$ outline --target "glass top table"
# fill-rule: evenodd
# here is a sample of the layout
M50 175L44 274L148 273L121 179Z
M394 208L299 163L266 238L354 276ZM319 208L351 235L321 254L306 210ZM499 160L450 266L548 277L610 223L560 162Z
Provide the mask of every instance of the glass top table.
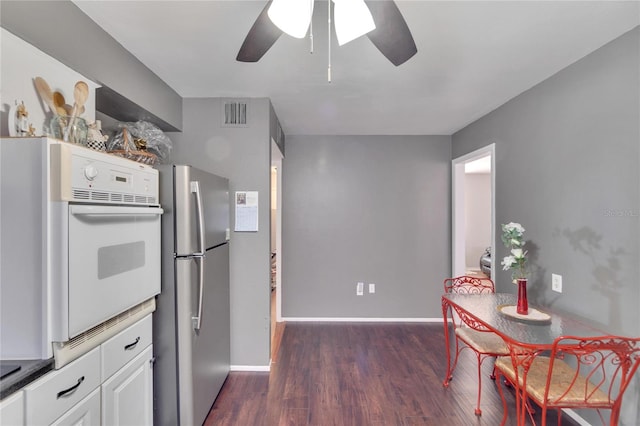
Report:
M447 356L447 372L443 385L447 387L452 378L459 354L458 340L455 336L455 357L452 364L451 355L450 334L468 334L467 327L482 332L496 333L505 342L517 378L511 383L515 386L516 414L517 424L521 426L526 424L526 416L530 408L520 383L527 383L528 371L536 356L542 355L551 350L556 341L556 349L569 352L576 347L576 339L556 340L561 337L578 337L577 341L586 337L602 337L606 339L613 339L617 336L611 336L595 327L548 308L539 308L545 321L532 321L531 317L523 319L506 314L502 307L515 305L517 301L516 295L504 293L474 294L465 294L447 293L442 296L442 307ZM505 349L477 349L478 363L478 379L480 384L480 366L482 359L504 355ZM502 396L504 412L502 425L506 421L508 409ZM480 414L480 391L476 413ZM478 337L478 341L482 341L481 333L475 333ZM518 379L519 374L523 375Z
M496 293L494 294L446 294L442 296L443 314L445 321L447 320L447 311L445 307L451 307L457 314L468 316L471 322L477 321L480 328L485 328L498 334L504 339L517 344L534 346L538 349L550 348L557 337L564 336L576 336L580 337L607 334L593 327L561 314L542 308L538 309L550 316L550 321L540 323L519 321L500 312L499 307L505 305L516 305L516 295L505 293ZM474 328L474 324L467 324Z

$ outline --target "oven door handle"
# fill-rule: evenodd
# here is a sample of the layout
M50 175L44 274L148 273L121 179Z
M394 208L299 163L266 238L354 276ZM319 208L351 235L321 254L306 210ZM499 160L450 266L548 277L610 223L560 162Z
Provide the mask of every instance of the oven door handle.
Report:
M198 311L197 316L192 317L194 331L198 332L200 330L202 321L204 289L204 256L194 256L193 260L194 259L198 266L198 305Z
M202 196L200 188L198 181L190 181L191 192L195 194L195 200L197 219L197 227L198 241L199 251L194 254L200 255L204 254L206 250L205 243L205 233L204 216L203 207Z
M78 216L95 216L99 215L102 216L109 215L107 216L139 215L150 215L157 216L163 214L163 209L158 207L133 207L111 206L76 205L72 205L70 208L70 214Z

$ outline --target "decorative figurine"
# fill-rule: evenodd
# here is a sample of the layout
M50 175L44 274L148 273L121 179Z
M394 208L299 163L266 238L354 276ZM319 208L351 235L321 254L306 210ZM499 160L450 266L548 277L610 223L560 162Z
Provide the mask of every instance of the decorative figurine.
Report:
M23 101L21 101L21 104L17 105L16 112L16 120L15 124L16 128L16 136L25 137L29 135L28 111L27 111Z
M87 146L90 148L101 151L106 151L106 147L105 143L108 139L108 135L103 135L101 127L101 120L97 120L88 126L87 142Z

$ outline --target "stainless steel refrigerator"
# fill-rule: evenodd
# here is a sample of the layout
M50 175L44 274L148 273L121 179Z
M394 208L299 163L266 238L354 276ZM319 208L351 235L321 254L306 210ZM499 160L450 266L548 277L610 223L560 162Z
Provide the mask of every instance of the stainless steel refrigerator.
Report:
M160 201L165 213L162 219L162 289L157 301L157 309L154 315L154 423L158 425L202 425L229 372L230 354L229 247L229 195L227 179L184 165L160 166Z

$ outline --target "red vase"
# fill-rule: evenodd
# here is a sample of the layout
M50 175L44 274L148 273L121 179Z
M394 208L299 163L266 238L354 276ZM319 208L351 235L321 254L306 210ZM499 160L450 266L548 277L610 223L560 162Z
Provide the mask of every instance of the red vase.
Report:
M517 279L518 290L517 303L517 313L523 315L527 315L528 313L527 287L527 278L523 279Z

